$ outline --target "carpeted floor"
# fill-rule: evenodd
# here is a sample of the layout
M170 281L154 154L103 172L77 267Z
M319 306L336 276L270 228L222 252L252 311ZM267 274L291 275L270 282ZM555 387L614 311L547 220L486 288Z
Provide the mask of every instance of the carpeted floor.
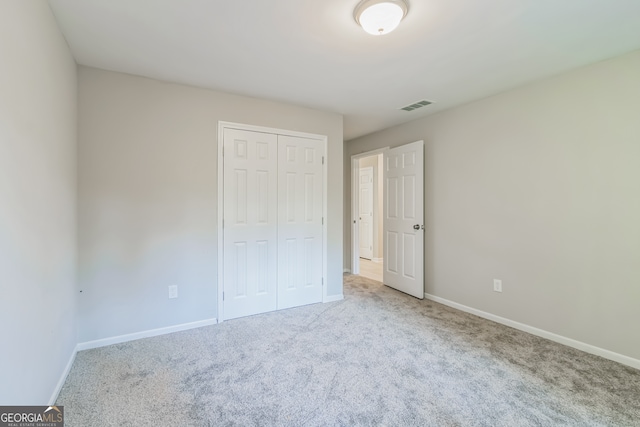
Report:
M345 301L319 304L228 321L223 324L80 352L56 403L65 406L66 426L349 426L353 425L416 426L640 426L640 371L576 350L425 300L421 301L359 276L345 276Z

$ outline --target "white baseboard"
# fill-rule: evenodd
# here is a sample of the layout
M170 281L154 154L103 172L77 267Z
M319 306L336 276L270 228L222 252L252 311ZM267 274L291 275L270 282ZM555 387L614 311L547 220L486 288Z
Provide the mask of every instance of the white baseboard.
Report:
M74 362L78 350L78 346L76 345L73 350L71 354L67 364L49 400L49 407L54 405L63 386Z
M586 352L595 355L626 365L640 370L640 360L604 349L566 337L522 323L505 318L451 301L440 297L425 293L425 298L448 306L516 329Z
M343 268L343 273L351 273L351 270L347 268L345 268L344 270Z
M91 341L80 343L77 346L77 351L79 351L107 346L110 345L161 335L207 326L217 324L217 319L213 318L200 321L187 323L161 328L133 333Z
M343 294L338 294L340 295L335 295L327 296L323 299L323 303L327 303L332 302L343 300L344 298Z
M383 258L372 258L371 261L377 263L381 263L383 262Z

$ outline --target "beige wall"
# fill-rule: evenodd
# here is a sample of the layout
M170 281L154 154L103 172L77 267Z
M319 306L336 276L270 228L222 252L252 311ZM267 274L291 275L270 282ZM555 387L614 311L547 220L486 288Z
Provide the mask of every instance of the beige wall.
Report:
M640 323L640 102L640 51L606 61L346 143L345 157L386 146L395 146L418 140L425 140L425 289L427 293L640 360L640 342L637 330ZM492 292L493 278L503 279L504 293ZM345 261L349 266L350 235L345 227ZM350 197L350 174L345 175L346 200Z
M0 405L41 405L49 403L71 357L76 343L76 213L76 65L46 1L1 1L0 6L0 194L0 335L2 341L0 353Z
M342 116L284 104L222 93L85 67L79 67L79 283L81 287L79 338L82 342L217 317L217 121L228 121L319 134L328 136L328 295L342 295L342 178L343 164ZM179 299L168 300L168 285L178 285Z

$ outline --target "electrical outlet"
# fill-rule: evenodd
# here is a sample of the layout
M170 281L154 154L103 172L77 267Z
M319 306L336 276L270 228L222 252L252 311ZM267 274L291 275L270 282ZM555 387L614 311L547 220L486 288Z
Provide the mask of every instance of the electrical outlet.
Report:
M178 292L177 285L173 285L168 287L169 296L170 300L172 298L177 298L178 296Z
M498 279L494 279L493 282L493 290L496 292L502 292L502 281Z

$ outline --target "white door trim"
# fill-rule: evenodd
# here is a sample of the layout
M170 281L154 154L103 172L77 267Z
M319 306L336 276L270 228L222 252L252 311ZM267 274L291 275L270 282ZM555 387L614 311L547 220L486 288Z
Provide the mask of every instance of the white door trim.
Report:
M383 153L391 147L382 148L354 155L351 156L351 200L352 198L351 215L351 271L352 274L359 274L359 159Z
M322 140L324 157L323 168L323 249L322 247L323 261L322 271L323 277L323 302L329 302L327 295L327 239L328 235L327 228L327 216L328 160L327 145L328 137L325 135L314 134L268 127L245 124L223 121L218 121L218 129L217 154L218 158L217 165L218 170L217 201L217 277L218 299L217 303L218 313L217 318L219 324L224 321L223 288L223 254L224 250L223 241L224 184L224 163L223 155L224 129L234 129L275 134L280 135Z

